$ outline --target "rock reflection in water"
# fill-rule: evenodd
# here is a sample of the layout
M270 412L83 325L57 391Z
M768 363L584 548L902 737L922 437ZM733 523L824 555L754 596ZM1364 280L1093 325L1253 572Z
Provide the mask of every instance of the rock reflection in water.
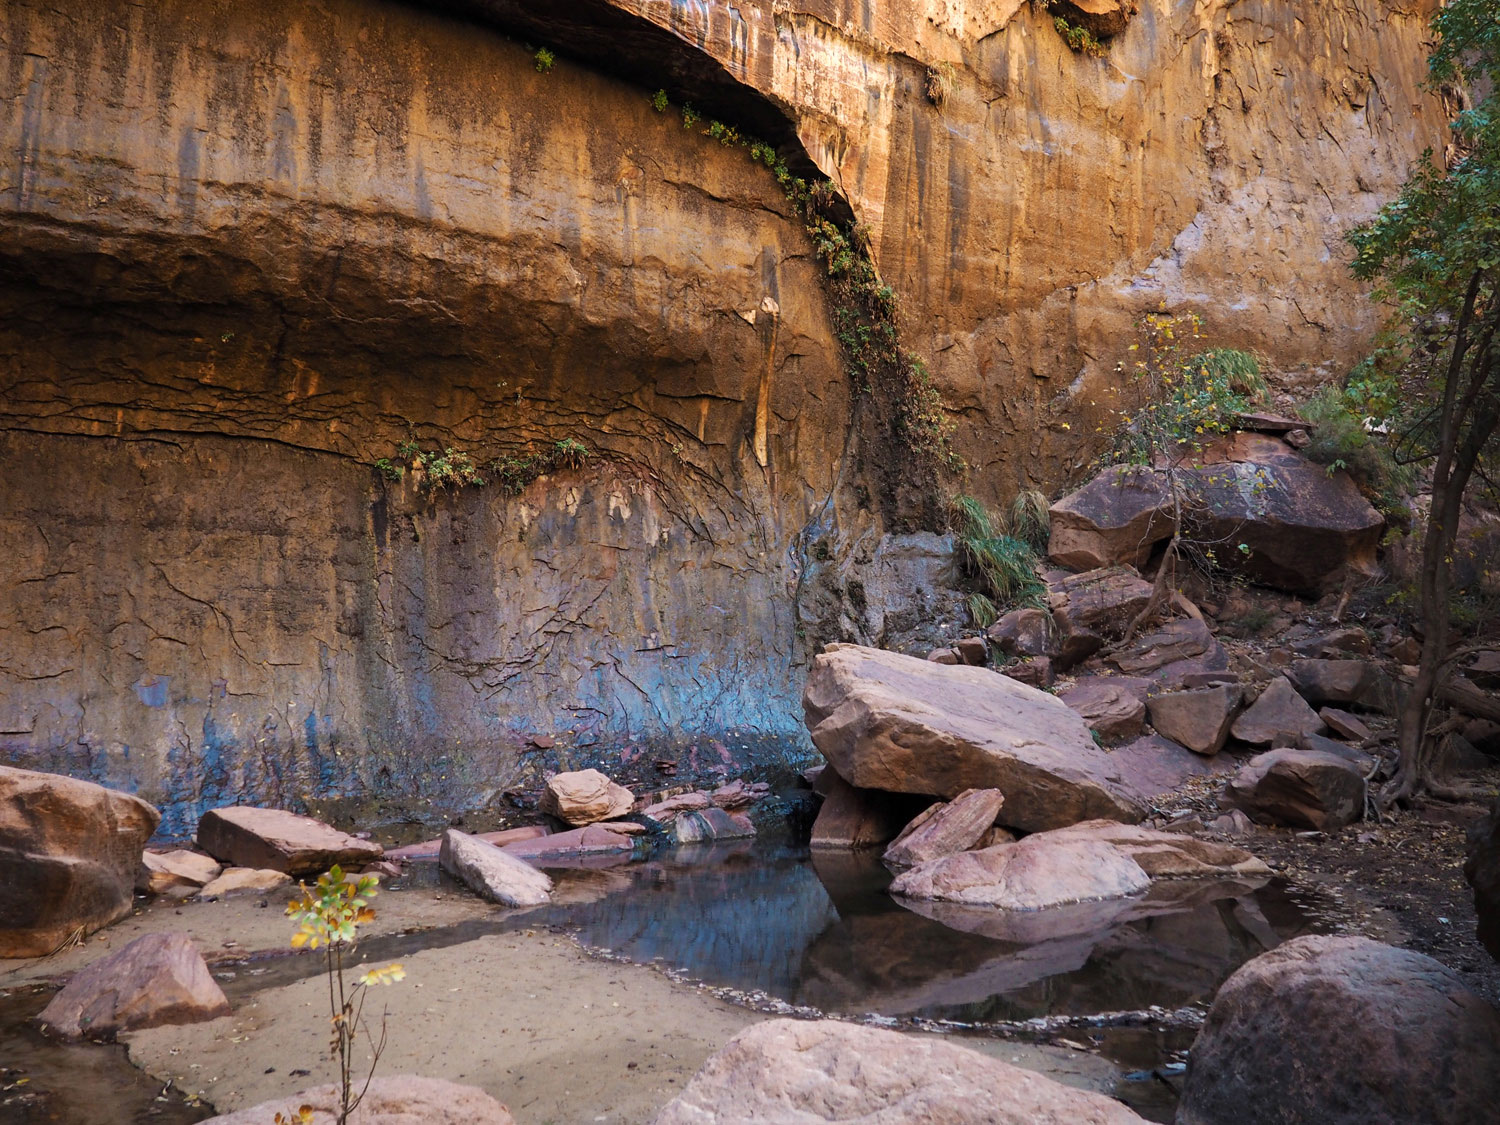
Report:
M661 960L711 983L749 989L830 1012L994 1021L1179 1005L1208 997L1240 963L1311 927L1278 886L1239 881L1162 881L1142 898L1020 914L942 903L900 903L885 893L891 876L871 854L770 849L747 842L678 851L663 859L608 872L608 877L555 870L559 902L525 916L530 921L567 923L590 945L611 948L637 961ZM1273 905L1274 928L1260 902Z

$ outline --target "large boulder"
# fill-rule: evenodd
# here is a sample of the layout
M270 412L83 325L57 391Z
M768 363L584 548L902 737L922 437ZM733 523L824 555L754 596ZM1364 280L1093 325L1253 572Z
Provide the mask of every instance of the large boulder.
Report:
M904 868L974 847L990 831L1004 803L1003 794L997 789L965 791L952 801L934 804L912 821L884 852L883 859L890 866Z
M1311 936L1294 939L1246 963L1221 986L1190 1053L1188 1071L1176 1118L1178 1125L1283 1125L1294 1122L1340 1125L1462 1125L1495 1120L1500 1108L1500 1012L1474 992L1452 971L1429 957L1357 937Z
M1213 755L1222 749L1229 736L1231 724L1238 710L1241 695L1238 685L1219 684L1195 690L1165 693L1150 698L1147 703L1152 725L1158 733L1200 754Z
M438 1079L403 1075L371 1078L360 1105L349 1118L349 1125L515 1125L507 1108L479 1088ZM269 1125L279 1115L292 1122L308 1121L308 1125L336 1125L340 1107L340 1088L327 1084L235 1112L210 1118L201 1125ZM298 1115L303 1106L310 1108L309 1120Z
M1257 583L1297 593L1320 593L1342 581L1346 573L1371 574L1377 572L1376 555L1385 520L1365 499L1346 472L1332 473L1299 454L1278 437L1237 432L1216 442L1202 457L1202 464L1184 474L1194 516L1189 534L1205 541L1230 545L1219 550L1220 559Z
M1390 679L1379 666L1366 659L1306 659L1293 661L1285 674L1301 696L1311 704L1352 704L1368 710L1388 712L1394 708L1394 688Z
M137 938L112 955L95 961L74 975L37 1018L44 1032L65 1039L111 1040L120 1032L141 1028L207 1021L230 1013L228 1002L191 939L180 933L154 933Z
M1126 676L1082 676L1071 685L1058 691L1056 696L1084 719L1085 723L1105 741L1133 738L1141 734L1146 715L1147 681Z
M615 783L597 769L558 773L548 780L539 805L542 812L550 814L576 827L624 816L632 810L635 800L630 790Z
M882 846L895 839L911 819L913 800L911 796L855 787L846 782L833 767L825 767L817 780L816 789L824 798L811 830L810 845L815 848L835 848L858 849Z
M550 877L504 849L454 829L449 829L443 835L439 860L440 866L483 897L506 906L515 907L540 905L549 901L553 885Z
M1051 506L1048 554L1058 564L1080 572L1122 563L1140 567L1148 561L1156 544L1171 537L1175 529L1171 492L1162 474L1147 469L1130 466L1110 466L1082 487Z
M1174 791L1190 779L1234 772L1235 764L1227 755L1207 756L1195 753L1160 735L1149 735L1127 743L1110 751L1111 763L1127 790L1138 795L1143 803L1149 804L1152 798Z
M1465 877L1473 888L1478 925L1478 938L1495 959L1500 960L1500 799L1496 800L1490 812L1470 829L1468 836L1469 849L1463 870Z
M45 957L75 935L92 933L128 914L143 849L161 819L157 809L134 796L63 776L0 766L0 958Z
M243 806L229 806L207 811L200 819L196 835L199 847L227 866L282 871L295 878L320 874L335 865L358 866L381 859L384 850L378 844L346 834L318 820L284 810Z
M654 1125L893 1125L916 1121L932 1125L1142 1125L1140 1116L1104 1095L1064 1086L1045 1076L1005 1063L941 1038L906 1034L839 1021L782 1020L764 1021L741 1032L705 1063L681 1094L664 1107Z
M1056 623L1064 634L1086 631L1107 639L1119 639L1150 601L1153 591L1152 584L1143 580L1133 568L1125 566L1110 566L1067 576L1049 584L1049 599Z
M1106 842L1080 838L1052 840L1049 833L1038 833L1014 843L949 856L918 865L894 879L889 892L899 897L936 900L1017 911L1033 911L1073 903L1127 897L1147 890L1151 878L1128 854Z
M1092 821L1028 836L1018 842L942 858L916 866L892 882L891 893L907 898L942 901L1024 911L1131 896L1145 890L1155 878L1202 878L1252 879L1272 874L1262 861L1240 848L1173 833L1107 821Z
M951 798L968 789L998 789L1006 795L1000 822L1025 831L1036 831L1098 817L1134 823L1144 810L1113 776L1108 755L1096 745L1084 721L1057 698L983 669L945 666L868 647L832 644L814 659L803 696L805 719L814 743L844 779L854 786Z
M1126 675L1148 678L1161 689L1171 690L1184 686L1189 678L1226 670L1229 664L1227 653L1202 621L1191 617L1168 622L1139 635L1128 645L1116 649L1107 660Z
M176 891L190 893L212 881L221 873L222 866L210 857L190 850L178 849L164 852L147 851L143 854L137 876L136 889L144 893L155 895Z
M1305 735L1321 733L1326 728L1322 720L1285 677L1279 676L1270 682L1248 709L1233 721L1229 732L1236 738L1253 745L1274 746L1297 746Z
M1367 783L1357 764L1342 756L1319 750L1283 748L1260 754L1248 761L1229 783L1226 790L1229 800L1256 820L1270 824L1325 831L1341 827L1363 817Z

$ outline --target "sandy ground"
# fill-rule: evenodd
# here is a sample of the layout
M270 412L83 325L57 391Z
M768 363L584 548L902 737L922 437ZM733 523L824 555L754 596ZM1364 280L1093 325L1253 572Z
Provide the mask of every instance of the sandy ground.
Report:
M672 980L650 967L592 957L567 936L541 928L501 932L508 912L461 892L416 887L386 891L376 899L377 919L366 927L358 958L375 966L399 959L408 973L404 981L371 993L368 1015L386 1008L388 1041L378 1073L421 1073L476 1084L506 1103L522 1125L649 1122L712 1054L739 1030L768 1015L723 1002L704 989ZM334 1079L328 1049L327 993L316 955L286 953L291 927L281 910L288 894L277 893L212 903L154 903L83 944L46 959L10 964L0 975L0 987L61 978L145 933L175 930L191 935L211 962L234 1006L233 1015L207 1023L146 1030L124 1037L132 1061L153 1076L226 1112ZM1077 1086L1109 1093L1119 1069L1096 1055L1047 1046L965 1039L965 1045Z

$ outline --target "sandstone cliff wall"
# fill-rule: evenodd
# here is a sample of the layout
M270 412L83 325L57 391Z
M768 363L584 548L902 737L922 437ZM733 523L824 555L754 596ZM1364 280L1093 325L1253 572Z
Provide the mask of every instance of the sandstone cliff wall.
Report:
M796 704L807 645L918 630L942 616L943 544L932 537L884 547L862 480L857 417L812 248L768 173L647 105L657 85L769 137L797 164L832 177L902 301L906 341L930 362L955 413L971 491L996 499L1025 483L1058 484L1085 453L1137 313L1162 301L1199 308L1220 342L1252 347L1286 370L1334 371L1358 354L1374 321L1344 270L1339 233L1394 192L1412 155L1441 136L1439 108L1418 90L1428 5L1347 0L1316 6L1147 0L1102 60L1071 53L1042 13L1010 0L650 2L294 0L267 6L220 0L8 0L0 13L0 517L10 564L0 576L0 756L134 788L167 807L166 831L184 831L203 805L353 789L446 802L506 787L535 766L676 756L701 768L805 747ZM375 469L405 441L489 460L543 451L568 438L593 454L509 494L495 484L440 492ZM539 74L525 41L552 46L562 61ZM940 106L926 95L931 68L952 81Z
M166 830L183 830L201 805L239 798L278 801L359 779L401 795L504 788L525 764L532 736L558 739L563 754L629 756L642 738L718 758L787 745L799 732L795 605L803 530L829 506L843 463L850 406L816 267L769 174L651 110L637 89L564 65L543 76L520 45L406 8L372 3L87 3L6 5L0 135L7 157L0 192L0 520L9 557L0 588L0 742L12 759L127 785L170 807ZM570 438L593 455L508 497L496 484L437 493L371 468L405 441L471 452L477 462L545 450Z

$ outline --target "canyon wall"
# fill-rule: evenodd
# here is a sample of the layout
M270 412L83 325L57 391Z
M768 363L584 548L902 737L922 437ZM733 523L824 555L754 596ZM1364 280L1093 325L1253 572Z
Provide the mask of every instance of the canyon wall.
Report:
M900 451L860 448L860 397L844 374L823 279L805 232L768 172L648 104L656 86L760 132L798 166L831 176L901 300L906 341L930 362L956 419L968 490L998 500L1023 483L1058 484L1084 455L1138 312L1164 301L1198 307L1216 335L1290 369L1335 370L1360 352L1375 316L1345 275L1339 233L1393 192L1413 154L1440 136L1439 108L1417 90L1427 7L1348 0L1297 13L1278 3L1146 3L1101 59L1071 53L1043 14L1013 3L462 3L8 0L0 20L0 519L10 563L0 575L0 758L133 788L166 808L165 832L182 833L207 805L354 790L449 805L499 792L544 768L595 761L633 769L665 755L688 772L794 758L806 748L797 707L804 653L823 640L913 638L944 619L947 552L936 536L888 537L864 471ZM486 483L438 488L411 451L467 454ZM950 85L939 106L926 93L930 68ZM544 42L560 57L545 73L532 54ZM589 456L552 457L558 442L582 444Z

